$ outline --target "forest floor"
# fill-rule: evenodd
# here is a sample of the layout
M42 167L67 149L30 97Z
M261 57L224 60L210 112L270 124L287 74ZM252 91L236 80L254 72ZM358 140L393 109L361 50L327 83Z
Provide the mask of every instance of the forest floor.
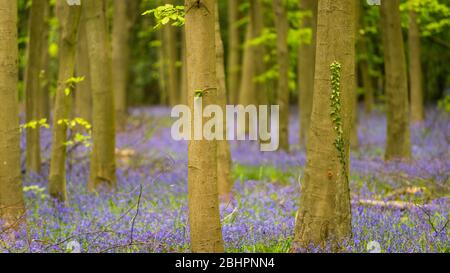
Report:
M89 173L88 151L83 147L70 151L68 161L68 184L69 206L55 206L48 196L47 185L50 139L51 131L42 130L43 141L44 175L26 176L25 183L28 232L22 232L12 246L4 241L0 245L0 252L67 252L67 244L80 243L82 252L189 252L189 236L187 218L187 143L173 141L170 134L170 108L140 108L131 110L127 131L119 134L117 139L118 173L118 191L113 193L86 194L86 183ZM449 234L450 198L450 115L434 110L428 111L426 123L412 128L413 159L410 163L396 162L385 163L383 159L386 121L380 109L369 116L359 113L359 149L352 151L350 183L352 197L353 239L344 246L348 252L366 252L369 242L375 241L380 244L382 252L450 252ZM298 127L297 116L292 114L289 140L293 144L291 153L278 152L260 153L258 144L246 142L232 143L233 173L235 180L232 203L221 205L223 234L227 252L288 252L293 235L294 227L305 163L305 152L298 147Z

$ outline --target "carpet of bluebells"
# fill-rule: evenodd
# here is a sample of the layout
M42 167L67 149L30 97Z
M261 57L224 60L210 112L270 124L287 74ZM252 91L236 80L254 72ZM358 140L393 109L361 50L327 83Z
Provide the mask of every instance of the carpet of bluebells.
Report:
M42 142L44 170L42 175L25 175L24 184L27 212L26 218L27 228L19 233L13 242L4 237L0 242L0 252L67 252L72 250L67 247L77 242L81 245L80 252L189 252L189 234L187 218L187 143L173 141L170 134L171 121L169 108L133 108L126 130L117 136L118 188L117 192L101 192L95 195L86 193L86 183L89 173L89 151L83 147L69 150L67 173L69 206L56 205L48 196L47 180L51 131L42 129ZM359 149L352 151L350 181L352 200L353 238L344 245L347 252L366 252L369 242L375 241L380 244L382 252L450 252L449 234L450 194L450 114L434 110L428 111L426 123L412 127L413 158L412 162L395 162L385 163L383 159L386 129L385 116L380 109L368 116L361 112L359 119ZM305 153L298 145L298 123L294 111L291 120L290 141L292 145L292 153L276 152L260 153L258 143L244 142L233 142L231 146L234 165L233 172L235 182L232 201L221 205L221 210L224 240L227 252L288 252L292 240L305 163ZM365 203L360 200L384 201L373 205Z

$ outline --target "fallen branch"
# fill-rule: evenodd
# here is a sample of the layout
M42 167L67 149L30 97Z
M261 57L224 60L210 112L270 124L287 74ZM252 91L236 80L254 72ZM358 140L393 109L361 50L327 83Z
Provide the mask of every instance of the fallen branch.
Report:
M411 202L399 201L383 201L377 200L363 199L359 199L361 200L356 200L352 201L352 204L377 207L387 208L400 209L400 210L411 209L417 208L417 205ZM427 207L430 205L423 205L423 207Z

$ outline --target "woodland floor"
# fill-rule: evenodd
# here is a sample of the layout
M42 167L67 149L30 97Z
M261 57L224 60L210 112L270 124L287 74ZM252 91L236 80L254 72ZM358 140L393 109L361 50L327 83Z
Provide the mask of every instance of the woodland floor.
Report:
M141 108L132 110L127 130L118 135L118 192L88 195L85 189L89 171L88 153L82 147L70 151L68 167L68 183L69 207L55 206L47 194L47 179L51 131L43 129L42 134L43 157L45 161L43 175L28 176L25 181L28 233L22 232L13 245L0 241L0 252L66 252L67 244L72 241L80 242L82 252L189 252L189 234L187 226L187 146L185 142L175 142L170 135L170 110L166 108ZM370 117L360 112L359 123L359 148L351 154L351 184L353 224L353 237L346 247L348 252L365 252L369 241L380 242L382 252L450 252L449 234L450 198L450 115L434 110L428 111L425 125L412 127L413 161L409 163L395 162L387 163L383 161L386 122L382 110L377 110ZM233 202L221 206L224 241L228 252L288 252L294 229L294 223L300 192L300 183L305 163L305 153L297 145L298 123L293 111L291 118L290 141L293 145L291 153L278 152L260 153L257 143L232 143L233 173L235 179Z

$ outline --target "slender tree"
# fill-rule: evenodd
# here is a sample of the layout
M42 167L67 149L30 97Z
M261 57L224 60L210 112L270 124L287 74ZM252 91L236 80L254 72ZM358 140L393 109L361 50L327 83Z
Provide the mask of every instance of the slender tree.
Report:
M66 93L67 88L72 88L68 85L68 81L74 76L75 64L77 36L81 12L81 5L69 5L66 0L57 0L57 15L59 23L59 64L58 79L53 119L53 140L51 154L51 158L49 182L49 192L52 197L61 202L67 202L66 180L65 178L67 130L67 123L64 121L69 119L71 100L72 97Z
M358 61L355 53L355 83L354 88L356 89L352 92L353 96L352 105L352 109L351 114L352 112L351 132L350 137L350 145L352 149L356 149L359 145L358 132L358 125L359 121L358 112L358 90L359 86L358 69ZM353 3L355 6L355 30L354 28L355 34L355 49L359 51L360 43L361 39L360 30L361 13L362 5L361 1L354 0Z
M356 12L359 12L360 16L357 20L356 24L360 26L357 31L358 39L359 61L358 66L364 92L364 109L367 114L369 114L372 112L374 103L374 86L372 77L370 73L370 68L369 55L370 53L368 44L370 41L365 31L359 31L365 28L365 17L363 5L357 1L356 2L358 3Z
M218 191L221 202L229 202L231 198L232 179L231 168L231 157L229 143L226 139L226 125L227 127L226 119L223 119L223 125L224 131L219 133L223 134L224 140L218 141L217 148L217 163ZM217 89L218 95L217 101L222 109L223 113L225 113L227 102L227 97L226 80L224 58L224 47L221 35L221 30L219 18L219 9L216 1L215 27L216 26L215 36L216 56Z
M387 104L387 141L385 155L385 160L396 159L409 159L411 154L408 90L406 64L404 48L404 44L401 27L399 4L399 0L381 1L381 16L385 69L385 84Z
M92 93L90 87L91 87L89 63L88 47L86 33L86 19L82 11L79 28L78 35L77 43L76 64L76 73L77 77L84 77L84 80L76 85L75 100L75 115L91 123L92 123Z
M227 77L228 81L228 98L230 103L236 104L238 100L239 83L240 63L240 47L239 28L238 24L239 16L239 0L228 0L228 28L229 32L228 51Z
M44 21L45 23L42 30L43 42L41 49L41 65L42 65L40 73L40 92L38 96L39 102L39 116L43 118L50 119L50 110L49 81L51 76L50 74L49 59L50 59L48 46L49 34L49 23L51 16L51 6L49 1L43 1L45 5Z
M18 84L18 68L17 9L17 1L4 0L0 0L0 100L2 103L2 111L0 111L0 198L0 226L7 230L11 227L18 228L25 210L22 189L20 159L20 142L19 119Z
M138 14L139 1L137 0L126 1L120 0L115 0L114 3L113 31L112 36L112 66L114 94L115 98L116 118L116 123L119 128L124 128L127 114L127 88L129 81L130 40L131 32L135 19Z
M264 28L263 13L263 5L262 0L250 0L250 19L252 22L252 39L260 37L263 33ZM254 77L257 77L261 75L265 72L265 66L264 57L266 52L263 44L253 45L252 48L254 51L254 62L253 64L255 72ZM256 98L258 105L268 105L268 86L266 82L259 81L255 78L252 79L254 85ZM268 117L262 116L259 119Z
M32 2L29 24L29 40L27 52L27 63L25 81L26 111L26 122L38 121L43 118L40 114L39 99L41 84L41 74L42 62L41 53L45 38L42 34L44 32L46 7L47 7L46 0ZM31 128L26 131L26 165L28 171L39 173L41 169L40 136L40 128L32 129Z
M88 187L90 191L94 191L99 185L105 184L113 189L116 185L115 162L115 117L113 92L111 82L112 78L110 49L106 15L106 0L97 0L95 1L87 1L83 6L83 10L86 20L85 26L87 35L90 77L93 107L93 146L91 162L91 175Z
M287 35L288 37L289 24L284 3L283 0L273 0L273 6L275 13L275 22L277 33L277 57L279 72L277 94L277 103L280 107L279 140L280 147L282 150L289 151L289 56Z
M252 35L253 29L252 23L251 19L248 23L246 31L244 49L242 64L242 68L241 72L242 72L239 91L238 97L239 97L238 103L245 106L251 104L256 104L255 95L255 89L254 85L253 80L255 76L254 63L254 51L252 47L247 42L252 39Z
M310 43L302 43L299 48L298 63L299 109L300 131L299 133L300 137L300 144L305 147L310 124L314 82L314 73L316 45L317 12L318 4L317 0L300 0L300 7L302 12L309 12L309 15L304 17L301 24L302 27L311 29L311 39Z
M224 248L222 236L219 209L217 177L217 141L204 140L190 140L188 146L188 194L191 247L193 252L223 252ZM215 0L185 0L186 10L186 34L187 62L188 88L188 103L193 113L193 110L196 90L202 90L203 107L217 103L216 51L215 44ZM208 120L203 118L204 123Z
M317 41L313 105L307 148L307 160L300 202L300 207L297 215L293 251L308 249L312 245L323 247L330 246L337 251L338 244L351 237L351 212L348 179L349 144L352 103L355 81L355 27L354 0L340 0L336 1L318 0Z
M409 13L409 30L408 34L409 54L409 68L411 107L411 118L413 122L423 122L424 118L423 93L423 77L421 59L421 49L420 32L417 21L417 14L412 7Z
M167 80L166 85L169 102L171 106L178 104L180 101L179 76L177 65L178 58L178 54L176 42L176 27L169 24L169 25L164 26L162 30L163 34L163 51L166 70ZM168 4L173 2L173 0L165 0L164 2Z
M369 51L367 43L368 38L363 34L360 41L360 48L362 56L359 65L361 77L362 82L364 91L364 108L366 113L371 113L373 109L374 101L374 88L373 81L372 77L370 73L370 64L368 59Z

